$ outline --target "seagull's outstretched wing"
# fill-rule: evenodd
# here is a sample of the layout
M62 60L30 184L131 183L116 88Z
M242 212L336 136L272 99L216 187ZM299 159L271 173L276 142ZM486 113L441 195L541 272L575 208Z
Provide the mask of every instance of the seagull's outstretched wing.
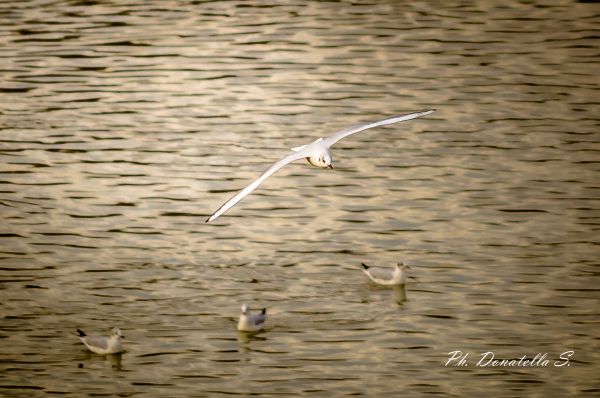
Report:
M294 152L276 162L271 166L259 177L249 185L231 198L226 202L205 221L207 223L212 221L217 218L239 202L243 198L259 186L265 179L289 163L307 157L308 155L307 151L299 150L301 151Z
M335 133L328 137L324 138L324 141L327 146L331 146L340 140L352 134L376 127L409 120L427 115L435 111L436 110L427 110L425 111L417 112L394 116L381 120L373 122L367 122L351 126Z

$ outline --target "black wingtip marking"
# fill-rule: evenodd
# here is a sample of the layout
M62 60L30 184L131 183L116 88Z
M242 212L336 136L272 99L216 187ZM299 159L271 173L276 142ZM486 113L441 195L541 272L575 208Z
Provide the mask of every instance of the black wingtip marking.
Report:
M367 265L363 263L361 263L361 264L365 270L369 269L370 267Z
M85 337L86 335L82 330L78 329L77 328L77 332L80 338L81 337Z
M263 308L261 312L264 316L266 313L266 308Z

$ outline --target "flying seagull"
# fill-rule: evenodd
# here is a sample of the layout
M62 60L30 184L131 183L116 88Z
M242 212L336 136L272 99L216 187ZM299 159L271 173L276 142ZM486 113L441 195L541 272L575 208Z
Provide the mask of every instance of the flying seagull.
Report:
M247 187L237 193L212 214L206 221L207 223L214 220L231 208L260 185L264 180L289 163L304 158L314 167L333 169L332 162L332 156L330 150L331 146L340 140L353 134L372 128L413 119L427 115L436 110L428 110L395 116L373 122L364 122L341 130L326 138L320 138L309 144L298 147L292 148L292 152L272 165Z
M361 262L363 268L363 272L374 282L378 284L385 285L402 285L406 284L407 279L405 269L411 267L406 264L402 263L397 263L394 268L385 268L371 267Z
M247 304L243 304L241 308L241 312L237 327L238 331L257 331L263 329L265 325L266 319L266 308L262 308L261 312L252 314L249 312L250 310Z
M102 355L119 353L123 351L122 343L121 341L124 337L119 328L116 327L112 329L112 333L110 337L98 336L92 336L88 335L78 328L77 332L81 340L88 349L94 353Z

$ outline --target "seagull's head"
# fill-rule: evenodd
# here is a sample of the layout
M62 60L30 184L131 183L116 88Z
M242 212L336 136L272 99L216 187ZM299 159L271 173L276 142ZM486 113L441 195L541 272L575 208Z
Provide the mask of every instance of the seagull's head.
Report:
M332 157L330 153L328 152L326 152L322 154L319 159L319 162L322 168L326 168L333 169L332 161Z
M328 160L326 160L326 164L328 168L333 170L332 160L330 156Z
M112 330L112 336L120 338L124 338L121 331L118 327L114 327Z
M242 314L246 315L249 309L248 305L246 304L242 304L241 309Z

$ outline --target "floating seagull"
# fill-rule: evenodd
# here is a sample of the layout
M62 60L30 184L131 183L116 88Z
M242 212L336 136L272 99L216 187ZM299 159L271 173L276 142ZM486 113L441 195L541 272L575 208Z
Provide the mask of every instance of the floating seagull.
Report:
M237 328L240 331L257 331L263 329L265 325L266 319L266 308L263 308L260 313L250 314L248 305L243 304L241 308L241 312Z
M121 340L124 338L119 328L116 327L112 329L112 334L110 337L98 336L89 336L81 330L77 328L77 332L81 340L90 351L102 355L119 353L123 351Z
M363 272L374 282L378 284L385 285L402 285L406 284L407 279L406 277L405 268L409 268L411 267L403 263L397 263L393 269L389 268L379 268L371 267L361 262L363 268Z
M264 180L289 163L304 158L313 166L321 168L328 168L333 169L330 147L341 139L353 134L359 132L376 127L409 120L424 116L434 112L434 110L427 110L425 111L417 112L394 116L378 121L361 123L341 130L326 138L320 138L309 144L298 147L292 148L292 152L269 167L265 172L249 185L231 198L226 202L205 221L208 222L212 221L234 206L242 199L260 185Z

